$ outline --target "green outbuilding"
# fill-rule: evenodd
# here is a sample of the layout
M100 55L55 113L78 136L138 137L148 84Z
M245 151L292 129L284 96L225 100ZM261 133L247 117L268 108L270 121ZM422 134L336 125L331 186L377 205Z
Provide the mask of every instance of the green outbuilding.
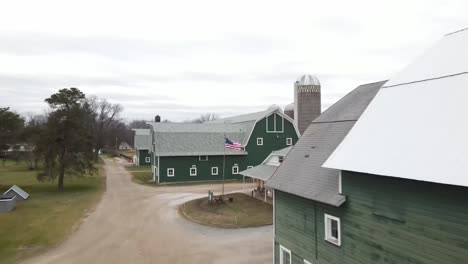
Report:
M238 180L243 178L238 172L257 165L264 161L271 152L295 144L299 137L299 133L292 119L287 116L277 107L271 107L264 111L217 120L201 124L189 123L170 123L148 122L152 142L149 149L151 157L153 172L153 179L155 183L162 184L189 182L206 182L223 180L223 170L225 180ZM238 151L224 148L225 138L241 144L242 148Z
M135 154L136 156L135 161L135 165L138 166L151 166L152 162L151 161L151 156L149 152L151 146L151 142L150 129L133 129L135 133L134 138Z

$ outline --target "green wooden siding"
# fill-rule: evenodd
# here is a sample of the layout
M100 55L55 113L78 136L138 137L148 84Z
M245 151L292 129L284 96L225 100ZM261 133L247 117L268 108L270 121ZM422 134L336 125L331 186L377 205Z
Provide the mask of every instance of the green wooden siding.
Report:
M297 142L298 138L297 134L294 127L294 124L284 119L284 127L283 132L267 132L267 118L269 119L268 123L269 131L273 130L275 122L273 120L275 116L276 118L277 131L281 131L279 125L283 126L283 121L281 116L278 115L271 115L257 122L245 150L250 154L246 158L248 165L255 166L260 164L270 155L272 151L279 150L288 147L286 144L286 138L292 138L293 145ZM263 138L263 145L258 147L257 143L257 138Z
M152 155L147 151L149 150L137 150L138 166L150 166L151 164L151 157ZM150 162L146 162L146 158L148 157L150 158Z
M207 161L200 161L198 156L189 156L185 157L160 157L160 177L159 182L162 183L188 182L205 181L221 181L223 176L223 156L209 156ZM232 167L237 163L239 167L239 171L247 169L244 156L226 156L225 180L229 180L242 179L242 175L232 175ZM175 177L167 177L167 168L175 168ZM197 176L190 176L190 169L194 164L197 169ZM211 167L218 167L218 175L211 175Z
M371 263L382 264L435 264L468 263L468 192L468 188L460 187L348 172L343 172L343 192L347 197L347 202L338 209L275 190L275 263L279 263L279 243L293 252L293 263L302 263L304 258L314 263L334 264L338 263L363 264ZM342 244L340 248L324 240L324 212L341 218Z

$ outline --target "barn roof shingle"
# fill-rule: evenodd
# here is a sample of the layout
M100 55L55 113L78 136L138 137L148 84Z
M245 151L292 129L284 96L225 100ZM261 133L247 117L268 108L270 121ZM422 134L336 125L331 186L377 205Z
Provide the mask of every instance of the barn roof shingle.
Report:
M339 194L339 187L338 182L339 174L339 170L323 168L322 165L346 136L362 113L381 87L386 82L384 81L359 86L333 105L313 121L289 153L286 158L267 183L266 185L275 189L334 206L339 206L345 201L345 197Z

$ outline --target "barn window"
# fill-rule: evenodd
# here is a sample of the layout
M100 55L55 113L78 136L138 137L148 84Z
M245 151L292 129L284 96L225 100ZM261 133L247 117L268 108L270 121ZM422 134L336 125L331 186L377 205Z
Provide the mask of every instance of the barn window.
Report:
M147 163L151 162L151 158L150 157L146 157L145 160L146 164Z
M192 167L191 169L190 167L190 176L196 176L197 174L197 168L196 167Z
M208 156L199 156L199 161L208 161Z
M211 174L214 175L218 175L218 167L212 167L211 170Z
M286 138L286 145L291 146L293 141L292 142L292 138Z
M284 247L280 245L280 264L291 264L292 262L292 260L291 251Z
M257 138L257 145L261 146L262 144L263 146L263 138Z
M237 164L235 164L232 168L232 174L238 174L239 172L239 168Z
M168 168L167 171L167 176L170 177L174 177L175 175L175 169L173 168Z
M325 240L338 246L342 245L341 244L340 223L340 219L336 217L326 214L325 215Z
M266 132L269 133L283 133L284 131L284 120L282 116L278 114L274 113L272 114L266 118Z

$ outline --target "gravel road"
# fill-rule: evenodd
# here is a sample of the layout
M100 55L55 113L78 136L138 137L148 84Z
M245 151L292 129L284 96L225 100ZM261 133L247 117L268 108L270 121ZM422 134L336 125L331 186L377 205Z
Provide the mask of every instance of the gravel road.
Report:
M44 254L27 260L24 264L74 263L85 264L152 263L164 264L189 263L218 263L222 264L247 263L272 263L272 226L267 227L240 229L220 229L203 226L193 223L179 216L177 212L177 206L185 201L204 196L209 190L220 191L221 186L212 184L187 186L153 187L139 185L131 182L131 177L124 167L126 163L122 160L116 159L112 160L108 159L105 164L105 170L107 178L107 189L95 211L90 214L75 233L66 241L56 248L52 249ZM242 184L226 184L226 191L234 191L242 188Z

